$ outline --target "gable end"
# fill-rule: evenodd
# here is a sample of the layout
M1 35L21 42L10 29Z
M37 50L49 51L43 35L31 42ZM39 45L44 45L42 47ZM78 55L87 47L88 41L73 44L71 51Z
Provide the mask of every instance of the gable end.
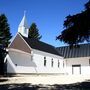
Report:
M10 45L9 48L17 49L28 53L31 53L31 49L29 47L21 37L18 33L15 38Z

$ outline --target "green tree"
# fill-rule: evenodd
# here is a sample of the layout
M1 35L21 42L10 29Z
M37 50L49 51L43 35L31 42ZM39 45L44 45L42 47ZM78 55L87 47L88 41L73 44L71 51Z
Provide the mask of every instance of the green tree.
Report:
M0 39L0 45L1 43L4 47L8 47L9 42L10 44L10 38L11 40L12 36L10 32L10 29L7 18L4 14L1 14L0 17L0 37L3 37L1 38Z
M82 11L82 12L75 15L69 15L66 17L66 21L65 19L63 26L64 24L64 29L58 37L57 35L57 39L64 42L65 43L69 44L71 46L76 46L80 43L83 43L85 41L90 42L90 1L88 1L85 5L85 10Z
M9 43L10 43L10 40L12 36L11 37L10 29L7 18L4 14L1 14L0 17L0 74L3 74L4 72L4 60L6 53L5 48L7 48Z
M42 36L39 34L39 31L36 24L34 23L32 23L29 29L29 33L28 38L33 38L39 40L40 40Z

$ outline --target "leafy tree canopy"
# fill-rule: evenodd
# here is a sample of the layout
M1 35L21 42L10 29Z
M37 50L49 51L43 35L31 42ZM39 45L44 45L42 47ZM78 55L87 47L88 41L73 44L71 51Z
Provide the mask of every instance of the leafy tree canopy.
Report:
M36 24L34 23L32 23L29 29L29 33L28 38L33 38L39 40L40 40L42 36L39 34L39 31Z
M57 35L57 39L64 42L65 43L69 44L71 46L75 46L79 44L79 43L83 43L85 41L90 42L90 1L86 3L85 6L85 10L82 11L82 12L75 15L69 15L66 17L66 21L65 19L63 26L64 24L64 29L58 37Z

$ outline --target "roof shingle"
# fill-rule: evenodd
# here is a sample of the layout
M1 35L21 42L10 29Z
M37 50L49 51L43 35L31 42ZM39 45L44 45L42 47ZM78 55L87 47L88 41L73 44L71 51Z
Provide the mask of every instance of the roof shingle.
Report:
M22 36L27 43L31 48L35 49L49 53L54 54L60 56L61 56L54 46L48 44L38 40L34 39L30 39L23 36Z

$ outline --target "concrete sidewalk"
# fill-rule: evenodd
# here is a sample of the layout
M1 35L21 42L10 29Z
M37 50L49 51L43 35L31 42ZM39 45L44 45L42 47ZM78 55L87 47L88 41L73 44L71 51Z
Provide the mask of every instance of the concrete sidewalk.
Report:
M47 84L51 85L58 84L69 84L81 82L88 80L90 80L90 75L85 76L87 75L22 75L24 76L12 77L6 77L1 79L8 79L8 80L4 82L0 82L0 84L11 84L12 83L13 84L24 83L39 84Z

